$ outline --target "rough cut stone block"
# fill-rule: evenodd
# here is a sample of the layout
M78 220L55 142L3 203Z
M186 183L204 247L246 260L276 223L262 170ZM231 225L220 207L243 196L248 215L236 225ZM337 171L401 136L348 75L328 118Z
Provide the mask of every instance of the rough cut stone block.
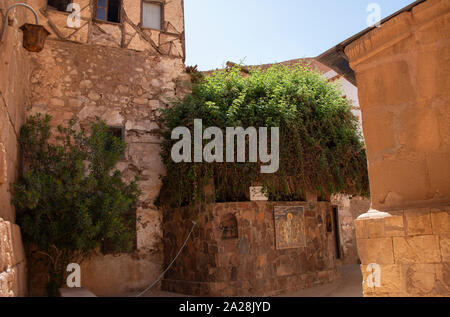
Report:
M433 233L436 234L449 233L450 231L449 210L447 210L435 209L431 211L431 217Z
M17 287L17 272L16 268L8 268L6 271L0 272L0 297L14 297L16 293Z
M440 247L442 259L443 262L450 262L450 234L440 235Z
M376 238L381 238L385 237L385 223L384 219L371 219L366 222L366 226L368 230L369 239Z
M355 227L356 237L358 239L366 239L370 236L368 236L368 231L366 225L367 220L355 220L354 223Z
M447 263L436 264L436 280L437 278L436 286L436 290L438 294L450 294L450 263L446 262Z
M441 262L441 258L439 244L439 237L429 235L427 236L399 237L394 237L393 239L395 263L403 263L407 264L422 263L436 263Z
M385 221L385 229L384 227L386 237L403 236L405 235L404 223L403 218L403 213L399 213L401 214L393 214L392 217L388 217L384 219Z
M13 266L12 247L10 222L5 221L0 217L0 272L5 271L8 267Z
M363 289L364 295L376 295L381 296L385 294L395 294L399 295L405 292L405 283L401 265L394 264L396 265L380 265L380 287L369 287L367 281L372 273L372 271L368 271L368 266L362 264L361 268L363 275Z
M416 296L423 296L428 294L432 292L435 286L436 278L436 270L434 264L416 264L409 266L406 272L406 281L407 291L409 295Z
M361 261L363 265L367 265L372 263L381 264L394 264L394 260L392 244L392 238L376 238L374 239L359 239L357 242L358 252Z
M419 209L417 210L409 210L405 211L406 220L407 226L407 235L423 235L432 234L431 220L430 211L429 209Z
M25 254L22 241L20 228L19 226L15 224L11 224L11 238L13 250L13 265L15 265L25 261Z

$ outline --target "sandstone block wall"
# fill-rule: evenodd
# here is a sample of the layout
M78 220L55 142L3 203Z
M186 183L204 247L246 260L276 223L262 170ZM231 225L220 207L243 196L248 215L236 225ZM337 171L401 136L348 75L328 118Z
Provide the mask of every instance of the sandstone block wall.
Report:
M161 287L168 291L201 296L245 296L249 295L268 296L289 292L333 281L338 275L335 253L334 233L327 232L325 222L326 214L331 211L331 203L321 202L310 203L300 202L281 203L265 202L241 202L208 205L204 211L194 218L198 223L184 250L166 275ZM275 206L305 206L305 221L306 247L281 250L275 248L275 228L273 208ZM164 252L166 265L171 262L183 244L192 226L187 209L183 208L169 211L164 216ZM222 239L222 230L221 223L225 215L235 214L238 229L236 239Z
M24 120L26 107L29 102L29 55L22 47L22 32L17 28L26 22L35 22L31 19L32 15L22 8L17 8L10 13L4 40L0 45L0 159L0 296L23 296L27 294L26 281L26 267L21 240L20 229L15 224L15 211L11 203L10 184L16 180L20 166L17 139L20 127ZM7 8L18 1L0 0L0 24L3 25Z
M27 292L26 265L26 259L21 238L21 234L19 226L0 218L0 236L1 240L0 247L0 297L26 296Z
M346 47L345 51L356 74L369 164L369 173L373 208L384 211L400 209L407 207L425 207L435 203L450 204L450 124L450 110L448 106L450 102L450 44L450 2L445 0L428 0L413 8L410 12L404 12Z
M439 208L426 208L393 212L390 217L378 219L359 219L355 223L358 240L358 249L362 264L361 268L364 276L363 287L365 296L450 296L450 222L449 215L450 207L443 207ZM368 267L372 262L380 265L381 286L372 286L367 281L372 271Z
M366 140L373 210L356 221L358 250L362 263L362 270L365 279L364 292L365 296L450 296L448 245L450 192L450 48L450 2L445 0L428 0L391 19L346 47L345 51L356 74L363 119L363 127ZM369 288L367 266L373 263L381 266L381 285Z

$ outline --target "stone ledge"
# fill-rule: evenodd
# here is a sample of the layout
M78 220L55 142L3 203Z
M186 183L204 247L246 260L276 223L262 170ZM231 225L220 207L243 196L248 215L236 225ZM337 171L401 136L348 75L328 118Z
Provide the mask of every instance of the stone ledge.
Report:
M346 54L352 62L350 63L353 70L358 65L376 54L390 47L417 32L421 25L427 24L431 20L445 17L449 10L449 5L447 0L429 0L416 6L410 11L404 12L388 21L382 24L381 28L375 28L360 38L360 39L349 44L345 49Z

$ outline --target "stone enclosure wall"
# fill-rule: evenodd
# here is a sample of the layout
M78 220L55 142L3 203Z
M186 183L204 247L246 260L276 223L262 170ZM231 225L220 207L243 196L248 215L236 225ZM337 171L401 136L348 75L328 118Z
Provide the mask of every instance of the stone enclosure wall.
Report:
M378 219L359 220L355 222L358 241L358 249L362 264L361 268L364 279L363 287L365 296L411 296L415 297L422 296L450 296L450 270L449 266L450 254L449 240L450 230L449 214L450 208L440 207L442 208L428 208L391 212L389 217ZM367 284L367 281L373 270L369 265L376 262L380 267L380 286Z
M233 203L210 204L196 216L191 217L187 208L165 211L163 224L164 228L164 245L165 263L170 263L180 249L193 225L189 219L194 218L198 223L184 250L171 268L166 274L162 284L163 290L185 294L204 296L245 296L249 295L268 296L280 294L330 282L338 276L334 236L334 232L327 232L325 220L331 211L331 203L321 202L292 202L288 203L260 202L241 202ZM306 247L277 250L275 239L274 206L303 206L306 242ZM236 236L223 239L224 222L230 215L235 218L237 226Z
M25 109L29 102L29 55L21 46L22 32L16 28L30 19L30 14L20 9L9 13L9 25L4 39L0 46L0 167L0 297L7 296L23 296L27 295L26 278L26 263L21 238L20 228L15 223L15 211L11 203L11 195L9 191L9 184L15 181L19 172L20 164L17 141L17 135L25 117ZM0 0L0 24L4 25L6 8L18 1Z

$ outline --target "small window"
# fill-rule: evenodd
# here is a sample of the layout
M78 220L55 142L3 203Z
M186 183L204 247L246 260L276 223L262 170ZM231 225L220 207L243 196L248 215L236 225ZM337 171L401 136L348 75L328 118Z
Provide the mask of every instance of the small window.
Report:
M72 0L48 0L47 5L49 8L56 9L56 10L66 12L69 4L72 3Z
M156 1L149 1L143 0L142 7L142 25L144 28L148 28L160 30L162 29L163 15L163 3Z
M121 8L120 4L120 0L97 0L96 11L96 19L109 22L120 23L120 12Z
M110 133L116 137L123 140L124 138L124 128L122 127L108 127Z
M238 239L238 223L235 215L231 214L226 214L221 220L220 226L219 228L222 232L222 240L225 240Z
M109 133L115 137L123 141L125 141L125 131L124 127L115 127L109 126L108 129ZM111 150L112 145L112 141L110 138L105 146L107 151ZM124 160L126 156L124 152L120 160Z

